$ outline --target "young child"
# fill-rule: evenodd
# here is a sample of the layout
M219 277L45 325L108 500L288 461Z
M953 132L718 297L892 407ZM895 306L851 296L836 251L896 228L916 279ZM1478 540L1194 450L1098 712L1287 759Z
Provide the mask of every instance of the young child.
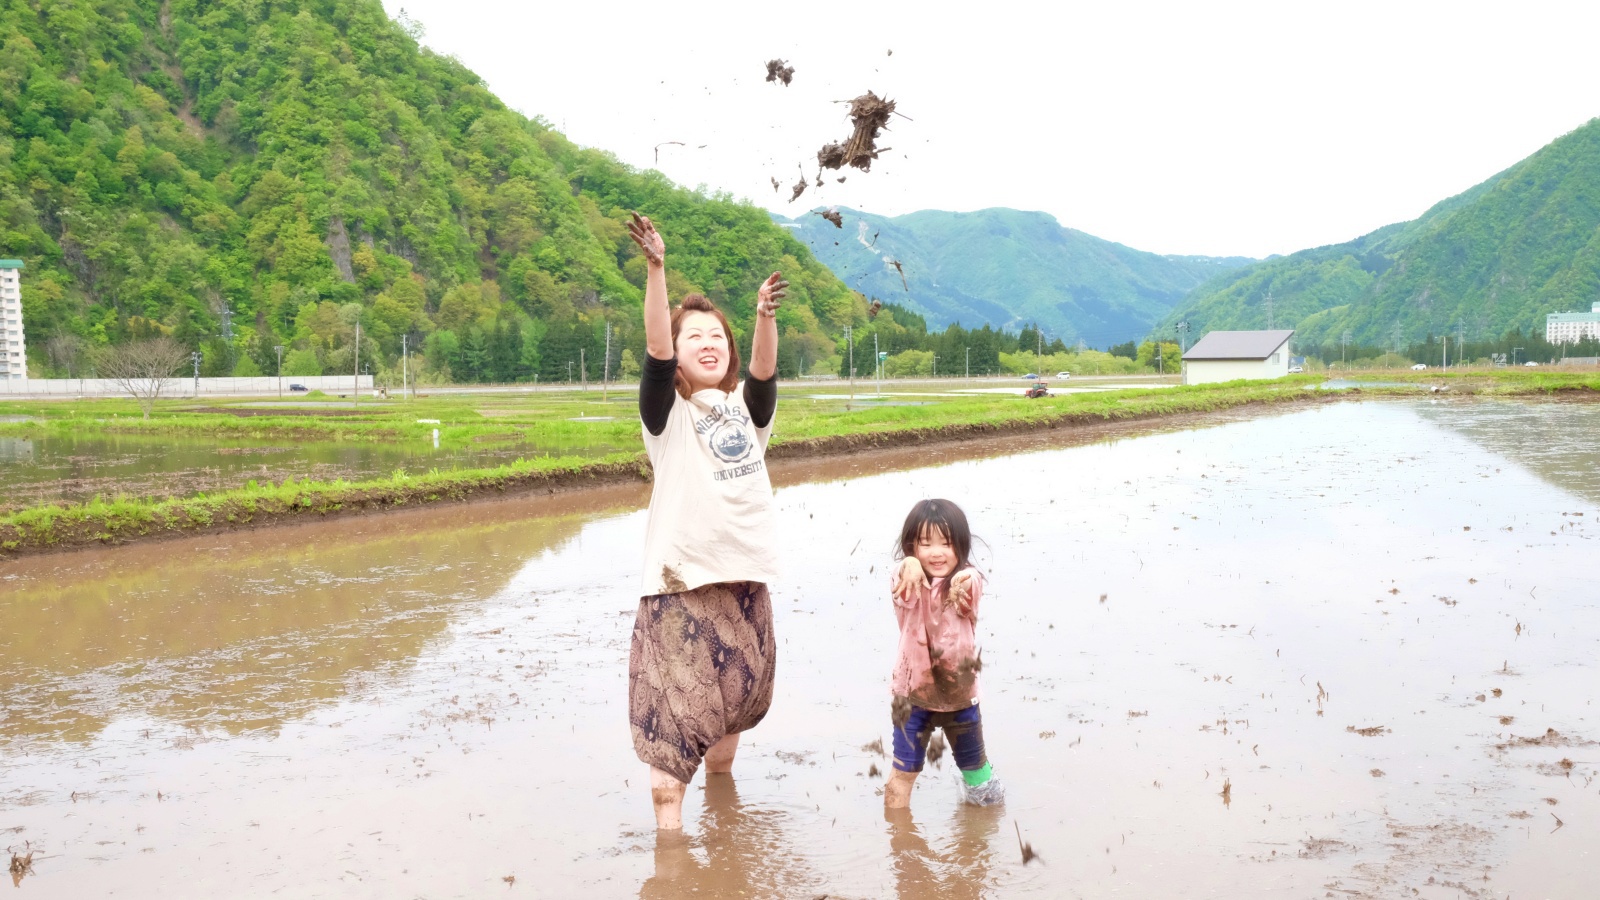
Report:
M891 678L894 762L884 793L886 808L906 808L918 773L922 771L934 730L941 728L963 777L967 803L984 806L1000 802L1005 794L985 754L977 689L981 659L975 647L975 627L984 580L970 562L972 537L963 511L949 500L934 499L917 502L903 524L898 555L902 561L891 581L895 612L900 632L896 664Z

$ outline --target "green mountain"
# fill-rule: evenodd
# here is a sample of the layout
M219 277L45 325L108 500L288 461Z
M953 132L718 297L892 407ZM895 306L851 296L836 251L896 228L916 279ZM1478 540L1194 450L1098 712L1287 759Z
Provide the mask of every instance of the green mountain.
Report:
M842 229L813 212L794 219L774 218L792 229L833 272L856 291L903 305L923 315L935 329L957 321L970 325L989 323L1009 330L1036 321L1049 337L1103 347L1144 335L1194 288L1220 273L1254 261L1244 258L1165 256L1140 251L1062 226L1047 213L997 208L965 213L929 210L893 217L879 216L841 207ZM889 260L899 261L905 277L891 265Z
M1155 332L1169 335L1177 321L1188 320L1192 337L1212 329L1266 328L1268 294L1271 298L1273 325L1296 328L1301 346L1336 345L1347 330L1355 343L1400 349L1431 334L1464 334L1468 341L1481 341L1517 329L1542 335L1545 316L1550 312L1587 309L1600 295L1600 120L1592 120L1502 173L1433 207L1414 221L1387 226L1355 240L1271 259L1214 278L1163 319Z
M812 354L828 354L842 325L865 321L865 305L760 209L680 189L655 172L635 172L606 153L577 147L547 125L508 109L464 66L419 47L416 26L392 22L377 0L100 0L90 6L57 0L0 0L0 256L24 259L24 293L33 375L82 373L97 346L163 333L204 350L206 374L272 372L283 346L285 374L351 371L356 325L362 330L362 359L381 372L394 367L405 336L425 376L461 380L566 379L581 359L598 378L607 322L613 326L613 367L620 347L640 358L643 265L623 225L631 208L654 216L669 245L669 283L676 294L698 288L724 304L735 322L750 323L755 286L775 268L795 285L779 324ZM779 365L794 371L793 347Z

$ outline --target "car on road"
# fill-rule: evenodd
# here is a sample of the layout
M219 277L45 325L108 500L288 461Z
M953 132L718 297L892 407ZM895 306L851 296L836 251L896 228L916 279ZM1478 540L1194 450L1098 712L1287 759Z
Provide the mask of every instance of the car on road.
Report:
M1540 365L1535 361L1529 361L1524 363L1524 367L1536 367Z
M1419 371L1426 370L1428 365L1420 363L1414 364L1411 368L1412 370Z
M294 392L307 392L309 389L304 384L296 383L291 383L288 387L289 391Z
M1037 380L1040 376L1035 373L1029 373L1021 376L1023 380Z
M1066 371L1061 371L1056 374L1056 378L1061 379L1068 379L1071 377L1071 373Z
M1288 374L1302 374L1304 370L1302 366L1291 366L1288 370Z

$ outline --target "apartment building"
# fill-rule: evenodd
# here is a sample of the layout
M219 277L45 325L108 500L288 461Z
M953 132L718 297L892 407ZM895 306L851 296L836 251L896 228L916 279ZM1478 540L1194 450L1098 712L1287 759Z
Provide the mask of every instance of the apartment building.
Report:
M1591 312L1550 313L1547 317L1547 326L1546 341L1552 344L1577 342L1586 338L1600 339L1600 302L1593 302Z
M0 259L0 379L26 379L27 369L20 286L20 275L24 265L22 261L13 259Z

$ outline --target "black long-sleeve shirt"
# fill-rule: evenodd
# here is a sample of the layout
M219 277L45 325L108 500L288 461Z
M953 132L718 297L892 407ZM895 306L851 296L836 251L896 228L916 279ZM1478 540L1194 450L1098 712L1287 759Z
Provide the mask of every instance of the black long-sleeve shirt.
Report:
M676 357L664 360L657 359L647 353L645 357L639 394L639 413L645 428L653 435L660 435L666 426L675 393ZM762 429L770 423L775 412L777 397L777 383L775 373L772 378L764 380L748 377L744 382L744 403L754 425Z

